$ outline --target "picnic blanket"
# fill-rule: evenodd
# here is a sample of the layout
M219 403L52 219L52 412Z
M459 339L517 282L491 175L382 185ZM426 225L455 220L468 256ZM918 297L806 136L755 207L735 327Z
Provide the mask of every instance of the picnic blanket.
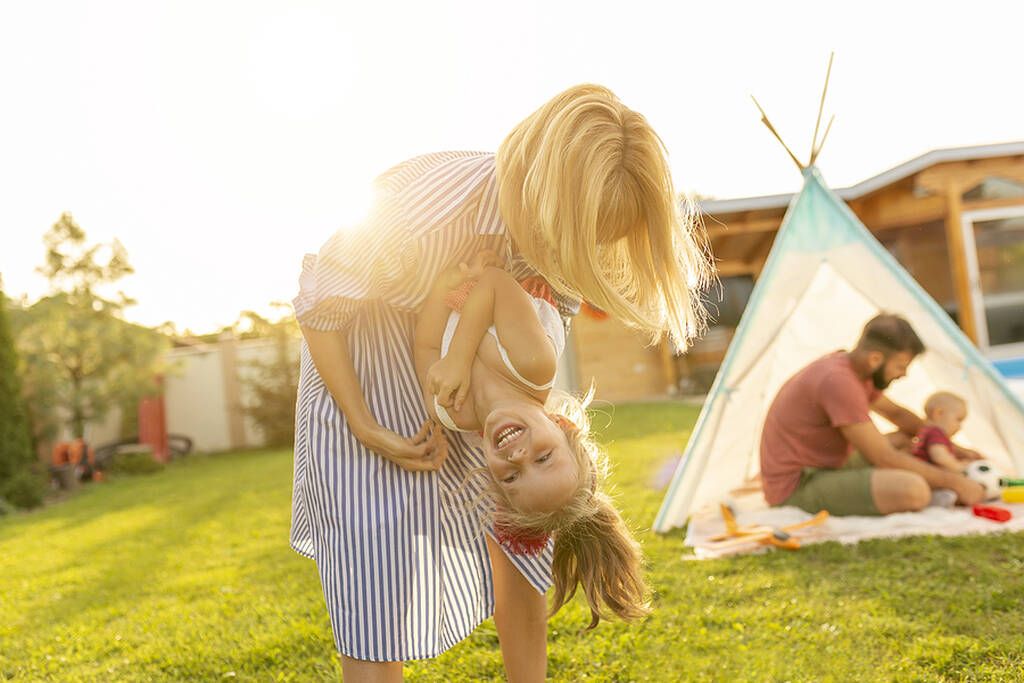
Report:
M829 541L851 544L874 538L894 538L913 535L931 535L952 536L1013 531L1024 531L1024 505L995 502L990 504L1010 510L1013 516L1008 522L998 522L975 516L970 508L958 507L954 508L930 507L918 512L900 513L879 517L854 516L831 517L821 525L801 529L792 533L804 545ZM719 510L707 508L690 518L684 544L694 548L694 555L687 559L712 559L729 555L767 551L767 547L752 543L717 550L708 538L725 531L725 525ZM810 519L813 515L795 507L766 507L761 499L760 504L732 503L740 526L764 525L780 527Z

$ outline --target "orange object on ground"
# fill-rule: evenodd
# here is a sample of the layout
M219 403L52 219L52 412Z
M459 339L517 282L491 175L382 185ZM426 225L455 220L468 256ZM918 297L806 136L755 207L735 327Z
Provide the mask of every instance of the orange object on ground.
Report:
M65 441L59 441L54 444L51 454L51 461L52 465L59 467L59 466L71 463L70 456L70 443Z
M168 445L168 437L166 424L165 404L163 394L147 397L140 401L138 408L139 443L150 446L155 460L162 462L167 462L171 456Z
M79 438L71 441L60 441L56 442L51 453L51 461L54 466L59 466L67 464L77 465L86 462L91 465L95 465L95 452L93 448L87 445L83 439Z
M765 525L744 527L739 526L735 518L735 513L730 504L721 503L720 508L727 530L722 534L712 536L709 540L716 542L715 548L719 549L750 544L770 545L789 550L797 550L800 546L800 540L788 532L821 524L828 520L829 514L826 510L819 511L814 517L803 521L778 528Z

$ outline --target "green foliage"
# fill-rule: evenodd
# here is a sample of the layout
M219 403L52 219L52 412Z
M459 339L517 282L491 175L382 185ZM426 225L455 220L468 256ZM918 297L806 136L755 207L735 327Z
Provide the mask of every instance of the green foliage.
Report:
M165 338L157 332L126 322L122 317L123 309L134 303L121 292L112 297L100 293L121 277L132 272L124 249L116 240L110 245L86 245L85 232L65 213L44 238L47 247L46 264L40 271L50 279L52 294L21 310L14 319L18 347L23 359L23 374L34 439L51 440L65 423L74 437L82 437L86 422L102 419L113 406L133 402L156 389L154 379L160 370L160 360L167 345Z
M601 435L616 466L613 476L624 517L640 531L655 599L653 615L639 623L602 622L594 631L584 631L590 616L579 597L548 622L549 676L552 681L1024 681L1024 636L1018 626L1024 606L1024 535L1018 533L948 538L930 537L871 541L848 547L833 543L805 546L802 550L711 561L688 561L679 531L661 537L646 530L664 493L651 480L683 446L696 415L695 409L674 403L602 409L612 421ZM287 548L292 458L288 451L262 451L175 460L161 477L126 478L84 488L74 499L30 515L7 516L0 524L0 680L53 681L337 681L341 673L315 565ZM495 627L489 619L464 641L437 659L406 664L408 681L500 681L504 679Z
M5 294L0 289L0 496L9 503L21 507L35 507L41 503L43 482L34 472L35 457L30 438L28 419L24 406L19 371L19 364L8 320L8 304Z
M0 496L15 507L26 509L30 509L40 506L43 502L45 488L43 480L37 472L36 464L35 463L18 471L12 476L4 481L0 491Z
M58 220L44 236L44 243L47 249L44 265L38 271L48 279L55 290L68 293L73 303L98 309L107 308L119 311L132 302L122 292L118 292L116 298L107 299L100 296L100 289L134 272L128 261L126 251L117 239L109 244L87 245L85 232L77 224L70 213L63 213Z
M154 459L150 452L134 452L119 453L113 456L108 467L108 471L113 474L124 475L135 475L156 473L165 469L165 464Z
M294 439L295 405L298 387L298 359L296 353L300 333L297 322L285 304L275 304L281 314L275 321L251 311L244 312L235 326L235 334L244 339L265 339L273 343L273 354L270 360L247 360L241 369L239 380L247 399L241 410L253 419L263 435L267 445L278 446L291 445Z

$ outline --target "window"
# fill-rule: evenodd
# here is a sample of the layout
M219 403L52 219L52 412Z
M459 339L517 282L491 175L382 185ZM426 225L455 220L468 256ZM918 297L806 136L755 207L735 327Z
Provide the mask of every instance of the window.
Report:
M976 302L980 298L979 324L987 334L987 341L990 346L1024 343L1024 212L1015 208L1016 215L976 217L972 222L974 244L977 257L977 283Z
M714 286L704 294L704 300L708 308L710 316L709 326L737 327L753 289L754 283L752 275L737 275L720 277L720 286Z
M876 235L882 244L893 256L954 321L958 322L959 313L955 295L951 271L950 258L947 245L945 224L942 219L888 230Z

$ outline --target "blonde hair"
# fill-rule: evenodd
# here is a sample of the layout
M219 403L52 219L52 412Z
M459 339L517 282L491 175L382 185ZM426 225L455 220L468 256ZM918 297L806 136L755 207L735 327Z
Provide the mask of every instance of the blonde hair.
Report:
M925 415L930 419L939 408L944 409L962 406L966 408L966 401L961 397L953 393L945 391L939 391L929 396L925 403L924 408Z
M674 190L663 143L642 115L627 108L609 89L595 85L579 85L562 92L516 126L501 145L496 155L500 210L518 249L532 266L558 291L584 300L659 341L665 333L680 350L706 327L706 310L700 294L712 277L713 269L703 225L689 200L682 205Z
M492 480L488 489L495 505L494 526L514 529L532 535L551 534L555 541L552 567L554 590L550 611L551 616L571 599L581 585L591 612L590 629L612 614L629 621L648 614L648 591L642 573L640 548L607 494L602 491L601 485L607 473L607 461L590 432L590 424L586 409L593 395L593 386L582 400L561 392L552 392L546 406L547 411L567 419L558 421L579 467L578 486L568 503L555 512L527 512L514 509L503 491Z

